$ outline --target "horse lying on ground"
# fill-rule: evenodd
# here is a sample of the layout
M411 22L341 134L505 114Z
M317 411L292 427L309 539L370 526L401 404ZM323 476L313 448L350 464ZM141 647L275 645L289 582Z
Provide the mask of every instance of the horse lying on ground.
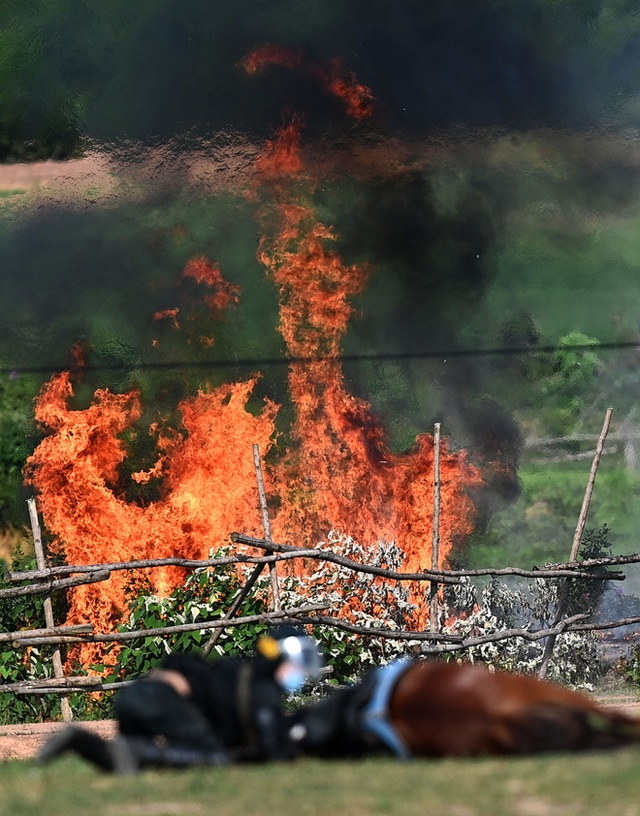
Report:
M604 707L587 695L535 677L488 670L480 665L450 663L417 659L399 661L375 670L359 684L338 691L314 704L305 705L293 715L290 733L302 752L308 755L329 758L361 756L380 751L391 752L400 758L499 755L512 755L611 748L640 741L640 720L626 713Z

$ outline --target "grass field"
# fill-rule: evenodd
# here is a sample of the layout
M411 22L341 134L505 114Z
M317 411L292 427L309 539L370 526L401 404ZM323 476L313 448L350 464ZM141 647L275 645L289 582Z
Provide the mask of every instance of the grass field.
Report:
M424 761L405 763L383 759L356 762L334 762L304 761L290 765L248 766L203 771L147 772L137 777L112 777L100 773L76 758L66 758L43 768L32 762L11 761L0 767L0 816L214 816L250 815L289 816L396 814L403 816L434 814L441 816L546 816L584 814L623 816L640 815L640 747L607 753L510 759Z

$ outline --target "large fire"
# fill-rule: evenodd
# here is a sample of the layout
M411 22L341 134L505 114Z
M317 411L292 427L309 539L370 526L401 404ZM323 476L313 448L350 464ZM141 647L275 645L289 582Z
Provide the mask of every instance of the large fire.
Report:
M127 455L122 433L135 429L142 412L138 393L114 394L103 388L95 393L92 406L80 411L68 407L73 393L71 373L57 374L45 385L36 403L36 418L47 434L29 461L29 477L37 491L45 525L54 538L54 546L72 565L172 556L206 559L211 550L228 544L231 531L260 536L262 530L252 448L257 443L265 460L265 483L272 510L271 530L274 540L312 548L332 530L341 530L365 546L395 540L406 554L405 569L430 568L434 496L433 473L434 442L430 434L420 435L411 453L400 454L390 451L383 426L367 403L348 392L340 362L341 342L352 314L351 299L366 285L367 270L345 265L335 249L333 230L318 220L311 203L314 181L301 152L302 125L295 119L264 147L258 165L260 184L248 193L257 201L262 236L258 256L279 294L280 328L290 358L289 389L295 416L288 448L276 458L269 455L277 439L276 418L280 407L266 400L260 413L246 409L257 377L207 390L180 403L181 431L168 432L159 421L152 426L158 453L154 467L132 475L140 483L158 477L163 485L161 497L145 506L126 500L119 485L120 467ZM482 480L464 452L449 452L444 444L441 451L440 564L444 564L455 541L471 532L475 513L467 490ZM74 593L68 622L92 622L98 631L112 631L124 611L125 573L115 573L106 584L85 586ZM226 281L217 266L200 257L189 262L183 274L213 290L203 298L214 316L237 302L241 292ZM315 72L344 103L349 115L360 118L371 113L372 93L353 78L341 79L337 62ZM302 64L299 55L266 48L248 57L243 67L254 72L275 61L293 68ZM149 572L154 591L165 594L185 579L182 571L176 568ZM103 655L98 646L85 646L81 657L86 666ZM175 309L154 316L178 326L181 316ZM417 626L423 625L426 604L418 598ZM201 342L213 343L213 332Z

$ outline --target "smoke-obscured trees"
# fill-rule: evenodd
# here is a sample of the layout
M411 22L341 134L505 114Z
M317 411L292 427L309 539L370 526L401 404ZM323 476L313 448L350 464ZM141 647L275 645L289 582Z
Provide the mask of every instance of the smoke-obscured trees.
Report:
M299 50L320 61L338 57L371 88L378 103L380 127L396 135L423 134L448 127L583 127L636 124L638 113L637 90L640 79L640 24L633 1L494 0L480 4L467 0L404 0L391 8L386 0L356 0L342 4L307 3L302 15L297 0L269 2L202 3L198 0L92 3L85 0L4 0L0 13L0 161L64 158L77 154L88 140L142 139L153 143L180 135L185 145L220 129L248 132L261 137L279 125L282 108L306 109L309 127L319 134L340 121L341 109L315 79L276 68L258 85L240 74L238 64L248 51L267 42Z

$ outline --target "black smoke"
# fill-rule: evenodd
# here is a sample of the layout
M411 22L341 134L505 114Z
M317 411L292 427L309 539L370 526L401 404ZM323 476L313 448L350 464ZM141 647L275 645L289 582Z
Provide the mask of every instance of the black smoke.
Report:
M35 0L28 4L7 4L1 23L15 41L28 40L0 65L12 81L0 94L0 108L12 131L41 137L48 125L56 134L65 125L92 141L131 140L157 144L178 134L199 138L223 130L237 130L262 140L275 129L285 108L306 113L312 133L343 125L343 108L311 73L273 67L257 80L242 71L240 61L252 50L266 43L300 51L311 63L324 64L335 58L373 90L377 102L379 127L395 135L426 134L438 129L486 127L516 129L536 127L585 128L630 118L624 106L633 99L640 75L640 42L633 3L611 5L603 0L557 3L546 0L491 0L481 3L470 0L349 0L339 3L291 0L236 0L232 3L203 3L198 0L161 0L149 5L116 0L104 5L80 0L69 10L66 5Z
M8 365L63 364L73 342L85 342L96 363L123 362L140 382L158 330L150 315L182 303L174 281L188 259L200 253L220 261L227 278L244 288L240 308L217 330L218 340L210 352L163 338L175 358L191 355L231 362L246 357L282 357L282 344L276 332L276 297L255 257L257 221L241 187L215 200L191 193L179 157L218 140L259 146L295 113L304 121L303 138L328 154L339 144L348 170L350 149L387 141L438 154L432 161L404 170L391 153L386 166L369 178L334 177L315 193L320 214L335 228L345 261L370 265L369 285L358 299L344 350L354 354L443 351L441 359L394 369L398 388L391 394L383 369L350 368L350 382L392 426L395 444L402 448L444 414L485 461L501 455L516 468L520 442L506 385L514 367L445 353L504 344L535 348L539 335L533 316L507 308L496 326L489 321L485 299L497 272L496 261L512 210L549 192L560 201L569 192L590 208L615 208L634 200L638 172L622 159L600 170L569 149L560 156L561 172L514 187L510 170L477 162L484 141L501 135L517 153L529 131L609 132L634 123L633 101L640 79L640 46L632 4L616 4L619 25L613 25L605 2L532 0L350 0L329 4L320 0L237 0L222 2L159 0L151 4L78 2L72 14L64 4L18 3L3 20L16 36L30 25L40 38L29 62L0 63L19 90L20 105L11 107L0 89L1 113L14 116L24 142L38 138L51 120L80 138L82 145L116 156L124 173L134 177L150 149L167 150L167 158L137 198L37 210L7 223L0 237L3 270L0 291L6 313L0 331L0 358ZM355 123L311 66L326 66L334 59L373 91L376 112L367 122ZM273 66L250 76L240 66L245 55L268 42L301 53L301 69ZM285 396L283 369L264 378L276 399ZM164 392L182 394L183 386L172 373ZM496 490L507 501L516 491L511 481ZM192 384L206 378L190 371Z

